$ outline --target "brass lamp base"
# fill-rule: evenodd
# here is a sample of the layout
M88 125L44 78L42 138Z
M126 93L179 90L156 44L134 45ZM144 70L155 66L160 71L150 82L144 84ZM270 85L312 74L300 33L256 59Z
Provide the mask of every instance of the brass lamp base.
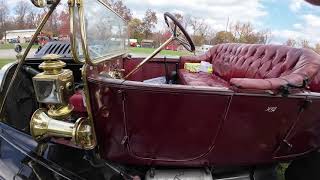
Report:
M76 123L65 122L51 118L46 113L46 109L38 109L33 115L30 122L30 128L31 134L35 140L40 141L44 139L52 137L55 138L71 138L74 143L81 148L89 150L94 148L96 144L93 135L93 130L91 126L87 123L87 119L83 118L78 119Z
M58 107L54 106L48 110L48 115L52 118L60 120L62 120L67 118L72 115L71 114L74 108L72 105L68 104L69 105L63 106Z

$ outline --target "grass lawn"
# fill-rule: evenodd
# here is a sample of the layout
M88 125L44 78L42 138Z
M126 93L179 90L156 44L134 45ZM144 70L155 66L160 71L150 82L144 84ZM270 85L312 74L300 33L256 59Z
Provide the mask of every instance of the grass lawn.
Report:
M1 68L5 65L9 63L15 61L12 59L0 59L0 68Z
M162 50L160 53L160 55L167 56L180 56L187 55L191 55L193 54L187 51L176 51L166 50ZM148 55L152 53L155 49L149 48L129 48L130 52L135 54L139 54Z
M14 49L15 45L16 44L7 43L9 44L0 44L0 50L3 49ZM29 44L27 43L22 43L21 45L24 50L27 46ZM38 48L38 45L33 45L32 49L33 48Z

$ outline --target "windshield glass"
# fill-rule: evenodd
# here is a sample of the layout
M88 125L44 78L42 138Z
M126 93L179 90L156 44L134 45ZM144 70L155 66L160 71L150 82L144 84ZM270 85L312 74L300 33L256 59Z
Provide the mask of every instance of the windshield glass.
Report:
M105 5L98 0L94 1L86 0L84 2L84 20L86 31L88 53L91 61L93 61L125 53L127 51L128 41L127 22L124 20ZM76 41L79 41L78 37Z

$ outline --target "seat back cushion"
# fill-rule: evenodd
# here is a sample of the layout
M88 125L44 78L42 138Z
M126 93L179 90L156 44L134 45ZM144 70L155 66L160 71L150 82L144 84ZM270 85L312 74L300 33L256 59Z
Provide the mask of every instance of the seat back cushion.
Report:
M307 58L311 58L316 54L310 50L294 48L278 45L258 45L236 44L222 44L216 46L214 54L212 56L212 63L216 73L221 77L228 81L233 78L246 78L259 79L276 78L287 75L296 71L296 73L308 73L300 70L306 65L311 65L312 67L312 62ZM320 62L315 63L318 65Z

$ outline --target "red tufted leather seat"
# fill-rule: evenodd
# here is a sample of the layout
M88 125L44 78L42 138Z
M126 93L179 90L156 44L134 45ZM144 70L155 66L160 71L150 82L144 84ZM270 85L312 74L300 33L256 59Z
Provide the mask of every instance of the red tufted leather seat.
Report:
M179 75L182 83L188 85L197 85L195 84L214 86L221 86L221 83L215 84L215 79L224 80L222 84L225 88L229 85L244 89L271 90L276 90L289 84L299 86L306 80L310 83L310 87L312 91L320 91L320 73L318 74L320 67L320 56L312 50L295 48L286 46L276 45L226 44L221 44L215 46L203 55L197 56L189 56L181 57L181 66L183 66L185 62L195 62L206 61L213 64L214 75L207 74L206 77L196 78L196 74L180 70Z
M186 85L197 86L207 86L223 88L228 88L230 87L229 83L224 80L221 78L213 74L203 73L204 72L196 73L190 73L186 70L182 69L179 70L180 79L181 83Z

